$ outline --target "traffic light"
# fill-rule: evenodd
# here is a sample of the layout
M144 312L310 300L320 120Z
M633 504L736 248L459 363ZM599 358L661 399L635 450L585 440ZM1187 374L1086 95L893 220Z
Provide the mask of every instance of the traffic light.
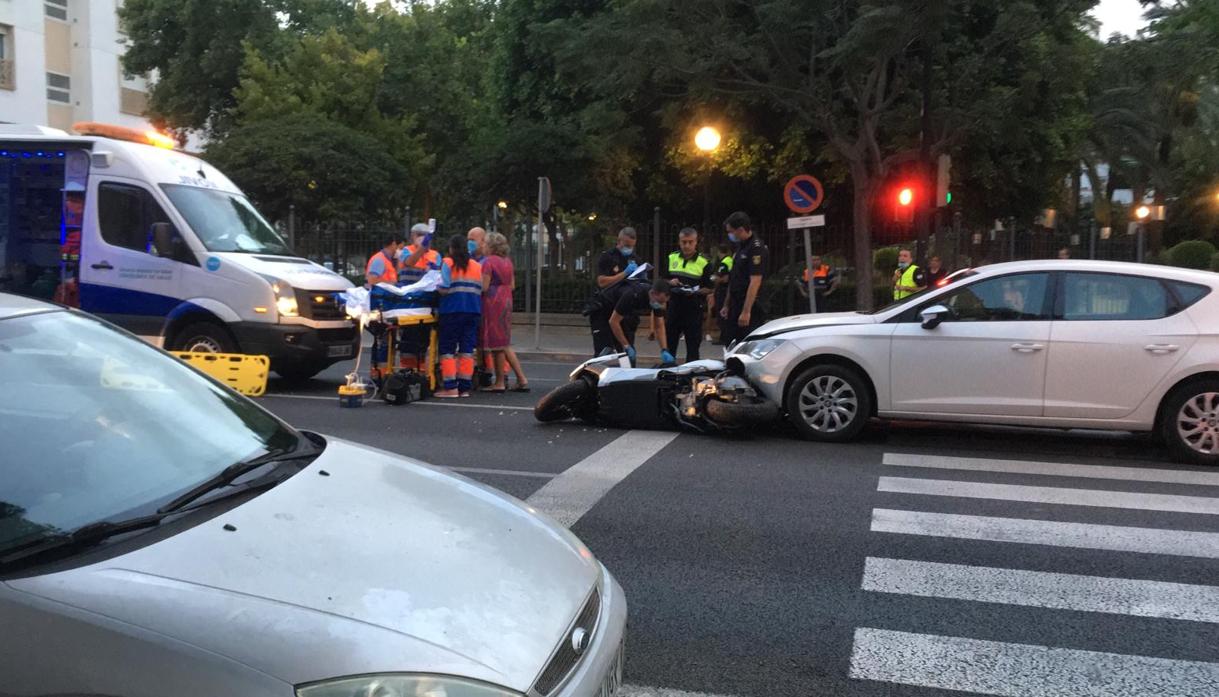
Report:
M951 159L949 155L944 154L938 157L936 169L936 191L935 208L944 207L951 203L951 193L949 189L950 185Z
M895 198L894 217L895 222L902 223L912 223L914 219L914 214L916 199L916 189L911 185L903 184L898 187Z

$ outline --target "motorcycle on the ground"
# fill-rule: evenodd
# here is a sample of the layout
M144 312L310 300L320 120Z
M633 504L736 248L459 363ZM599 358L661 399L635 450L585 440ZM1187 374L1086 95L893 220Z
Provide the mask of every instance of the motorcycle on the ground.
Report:
M534 415L539 422L551 422L575 418L590 422L625 428L654 429L682 428L702 433L732 431L768 423L779 416L778 406L762 397L733 367L717 360L701 360L670 367L648 368L632 368L626 354L620 353L590 359L571 372L570 380L545 395L535 406Z

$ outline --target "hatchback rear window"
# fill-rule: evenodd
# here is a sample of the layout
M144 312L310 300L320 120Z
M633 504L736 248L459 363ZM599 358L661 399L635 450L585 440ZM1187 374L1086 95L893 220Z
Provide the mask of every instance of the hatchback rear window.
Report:
M1203 285L1179 281L1167 281L1177 296L1179 303L1177 309L1180 310L1191 306L1210 293L1210 287Z

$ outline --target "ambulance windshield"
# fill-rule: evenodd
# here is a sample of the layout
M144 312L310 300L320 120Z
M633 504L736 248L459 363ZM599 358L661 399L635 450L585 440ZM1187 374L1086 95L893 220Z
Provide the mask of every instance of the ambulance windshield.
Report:
M244 196L223 191L176 184L162 184L164 191L206 248L212 252L230 252L277 255L292 255L290 248Z

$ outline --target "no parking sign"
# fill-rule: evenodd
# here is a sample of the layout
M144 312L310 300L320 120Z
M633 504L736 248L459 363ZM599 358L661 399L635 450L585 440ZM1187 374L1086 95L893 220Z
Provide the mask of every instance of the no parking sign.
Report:
M791 211L798 214L807 214L816 210L822 203L824 199L824 191L821 183L815 177L805 174L794 176L784 188L784 202Z

